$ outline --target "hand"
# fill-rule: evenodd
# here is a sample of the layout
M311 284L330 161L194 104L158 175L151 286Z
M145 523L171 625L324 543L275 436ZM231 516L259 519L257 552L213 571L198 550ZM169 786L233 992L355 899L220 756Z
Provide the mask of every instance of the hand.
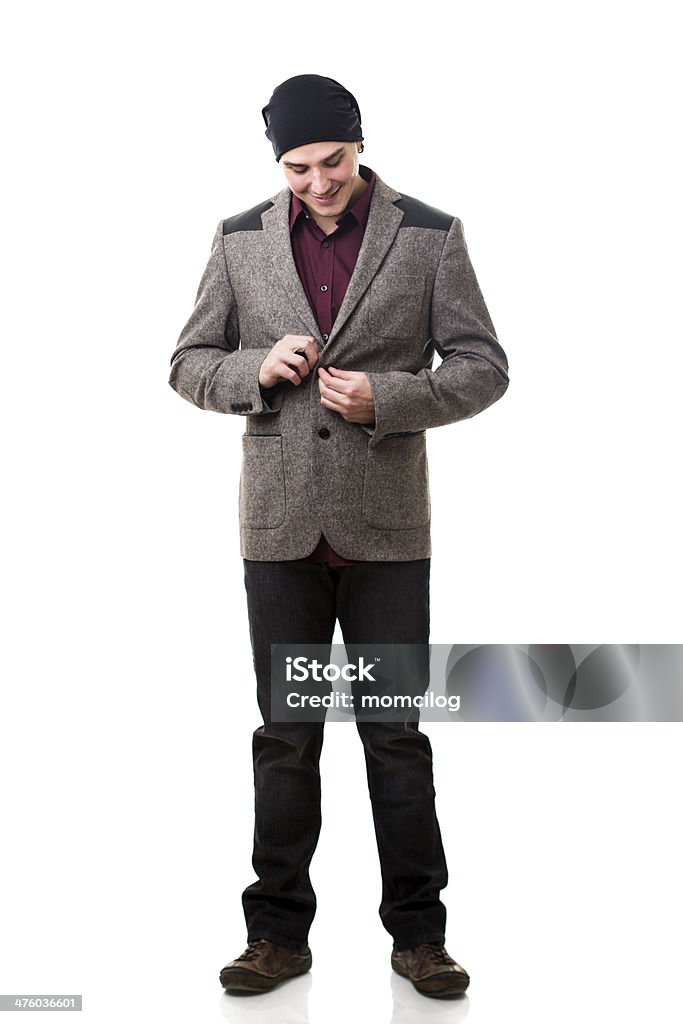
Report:
M339 413L348 422L363 424L373 423L375 416L375 409L371 385L367 373L360 371L347 371L330 366L326 370L323 366L318 368L318 380L322 406Z
M318 360L318 350L314 338L310 336L292 335L288 334L275 343L261 365L259 372L258 383L265 388L272 387L281 380L289 380L298 387L303 379L307 376Z

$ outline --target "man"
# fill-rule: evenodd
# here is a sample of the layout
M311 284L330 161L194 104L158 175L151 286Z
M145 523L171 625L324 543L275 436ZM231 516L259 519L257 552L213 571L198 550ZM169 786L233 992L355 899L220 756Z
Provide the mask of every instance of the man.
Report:
M243 892L248 948L220 972L226 992L263 992L312 966L307 937L317 906L308 871L321 828L319 763L324 722L274 722L271 712L271 644L330 644L338 618L346 646L369 643L429 645L430 508L425 430L476 415L501 397L508 385L507 364L471 266L459 219L396 191L357 159L364 147L359 106L350 92L332 78L301 74L278 85L263 112L267 135L288 184L273 197L219 223L193 311L173 353L170 385L200 409L246 416L239 494L240 540L259 706L264 722L253 734L255 817L253 866L259 878ZM392 966L426 996L445 997L465 991L470 977L444 949L446 910L438 895L447 882L447 870L435 808L430 742L415 722L356 721L363 745L382 877L381 921L393 938ZM435 349L443 362L431 370Z

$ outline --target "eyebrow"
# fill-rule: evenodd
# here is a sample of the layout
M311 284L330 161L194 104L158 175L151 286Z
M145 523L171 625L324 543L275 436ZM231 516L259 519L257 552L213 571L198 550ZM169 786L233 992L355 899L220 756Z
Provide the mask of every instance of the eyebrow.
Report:
M344 147L343 146L338 149L324 158L323 163L331 160L343 152ZM299 167L304 167L308 165L301 163L294 163L287 161L283 161L284 165L288 167L294 168Z

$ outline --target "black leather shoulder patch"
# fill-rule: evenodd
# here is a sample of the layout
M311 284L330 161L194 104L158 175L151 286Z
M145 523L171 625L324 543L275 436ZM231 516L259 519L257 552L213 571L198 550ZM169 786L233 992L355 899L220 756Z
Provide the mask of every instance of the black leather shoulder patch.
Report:
M394 201L393 205L404 212L404 216L398 228L411 227L433 228L448 231L454 221L454 217L415 198L402 194L400 199Z
M274 205L271 200L267 200L248 210L228 218L223 221L223 235L241 231L245 231L262 230L261 214Z

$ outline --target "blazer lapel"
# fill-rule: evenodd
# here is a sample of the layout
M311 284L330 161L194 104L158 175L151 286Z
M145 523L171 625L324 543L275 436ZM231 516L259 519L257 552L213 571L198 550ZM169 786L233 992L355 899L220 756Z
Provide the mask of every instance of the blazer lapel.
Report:
M272 262L291 304L312 335L317 338L323 349L327 350L338 335L365 293L394 240L404 213L393 204L402 194L387 185L377 175L368 214L368 220L354 270L327 343L322 343L320 331L298 274L292 251L289 224L290 191L288 186L271 198L275 205L262 214L262 222Z
M273 267L280 279L286 295L295 311L306 326L309 333L320 341L320 331L297 270L292 251L289 224L290 189L286 187L270 199L275 205L263 213L261 217L267 247Z
M356 264L340 309L333 326L326 348L332 344L357 306L378 270L394 240L404 213L393 205L393 201L400 198L402 194L387 186L377 175L368 214L367 223Z

